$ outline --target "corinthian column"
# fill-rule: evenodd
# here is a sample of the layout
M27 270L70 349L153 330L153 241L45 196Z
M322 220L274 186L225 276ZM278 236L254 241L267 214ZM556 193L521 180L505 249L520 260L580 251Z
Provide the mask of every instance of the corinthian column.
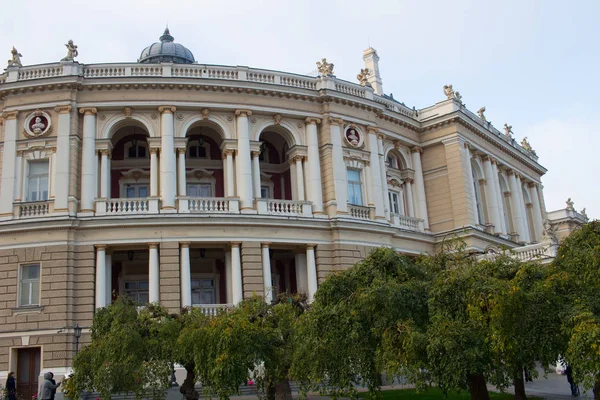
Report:
M81 175L81 203L80 208L82 212L91 212L95 209L94 205L97 183L96 173L97 165L97 158L95 150L96 116L97 111L96 108L82 108L78 111L84 115L83 122L82 164Z
M249 136L248 117L253 113L248 110L236 110L235 114L237 117L237 134L238 146L236 160L236 174L237 192L241 205L241 210L249 210L253 209L252 193L253 189L252 184L253 180L252 171Z
M174 113L177 108L170 106L162 106L158 109L161 114L161 157L160 168L161 172L160 181L162 204L161 210L175 210L176 185L177 180L176 173L176 163L174 145Z
M316 118L306 118L307 150L306 175L306 184L307 199L312 202L313 210L313 214L323 214L323 209L320 162L317 128L317 124L321 124L321 120Z
M418 213L417 214L418 217L424 220L424 229L429 230L427 207L424 184L423 174L420 153L421 155L422 150L420 147L416 146L411 149L413 166L414 170L414 182L416 190L416 200Z
M490 157L486 156L483 158L483 162L485 178L486 182L485 187L487 207L491 222L494 226L494 233L501 233L501 227L500 216L498 206L498 197L496 192L494 176L493 175L493 170Z
M508 177L510 189L510 198L511 208L513 216L513 223L516 232L519 236L518 241L521 242L526 242L525 237L525 225L523 220L524 216L524 207L522 207L520 199L518 192L520 188L517 182L514 171L510 170L508 173Z

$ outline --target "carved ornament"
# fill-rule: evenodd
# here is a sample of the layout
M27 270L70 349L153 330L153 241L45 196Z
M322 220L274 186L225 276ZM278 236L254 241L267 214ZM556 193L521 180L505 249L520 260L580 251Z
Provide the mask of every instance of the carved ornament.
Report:
M252 115L252 111L248 110L239 109L241 110L235 110L235 115L238 116L247 117Z
M97 114L97 109L95 108L89 107L91 108L80 108L79 111L81 114L86 115L93 115Z
M317 118L309 117L308 116L305 120L306 123L310 125L311 124L319 124L321 123L321 119Z
M174 106L161 106L157 108L160 113L175 113L176 109L176 107Z
M66 114L70 112L72 108L70 105L65 105L67 106L58 106L54 108L55 112L59 113L60 114Z
M74 58L78 56L78 49L77 51L78 46L74 45L73 40L69 40L67 44L64 45L67 47L67 55L60 61L74 61Z
M132 111L133 111L131 107L125 107L123 111L125 118L130 119L132 116Z
M38 138L46 135L52 132L51 119L49 114L39 110L37 110L27 116L24 123L24 135L29 138Z
M422 153L423 151L423 149L422 148L418 146L415 146L411 148L411 153Z
M17 119L19 112L17 111L7 111L2 114L2 117L4 120Z
M333 76L334 63L328 63L326 59L327 58L322 58L322 60L321 61L316 63L318 70L320 76L324 76L328 77Z
M361 86L371 86L369 82L368 83L368 78L371 73L371 71L367 68L363 68L365 69L361 69L360 73L357 75L357 79L359 82Z
M378 135L379 133L379 128L375 126L367 126L367 132L373 134Z
M275 114L273 117L273 118L275 125L280 125L282 117L280 114Z
M22 67L21 58L22 56L14 46L13 47L11 51L11 58L8 62L7 68L14 67Z
M205 108L201 110L201 114L203 119L206 120L209 118L211 112L210 111L208 108Z
M141 179L149 179L150 177L149 172L139 169L135 168L137 169L133 169L126 171L122 172L122 176L127 179L131 179L137 182Z

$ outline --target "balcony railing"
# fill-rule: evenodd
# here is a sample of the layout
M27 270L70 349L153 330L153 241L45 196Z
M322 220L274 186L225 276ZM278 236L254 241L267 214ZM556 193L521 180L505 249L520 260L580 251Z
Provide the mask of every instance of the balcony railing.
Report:
M515 248L508 254L520 261L541 261L542 263L547 262L557 256L556 255L557 246L553 243L549 241L543 241L543 242ZM480 256L480 260L492 260L498 257L499 253L488 253Z
M38 217L46 215L50 213L50 201L42 201L38 202L34 202L24 203L19 204L19 218L29 218Z
M267 199L260 198L255 200L256 202L256 208L259 214L263 214L280 216L303 217L312 217L312 202L293 200Z
M233 305L231 304L194 304L193 307L195 307L200 308L205 315L210 316L217 316L220 311L227 310L233 307Z
M397 214L391 214L391 222L393 226L403 229L414 231L423 231L423 220L418 218Z
M192 213L230 213L229 200L225 198L189 198L188 202L189 206L189 211Z
M107 201L107 205L106 214L145 214L149 213L149 198L118 198L116 199L111 199Z
M373 215L372 211L372 207L361 206L357 205L348 204L348 210L350 217L357 219L369 220L372 219Z

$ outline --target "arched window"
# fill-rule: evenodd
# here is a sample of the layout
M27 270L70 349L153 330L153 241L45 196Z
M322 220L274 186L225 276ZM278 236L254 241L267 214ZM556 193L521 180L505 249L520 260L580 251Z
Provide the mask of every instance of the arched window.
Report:
M203 159L210 158L210 146L207 142L206 143L202 137L197 140L193 140L188 143L188 147L187 156L188 158L197 159Z
M140 142L135 138L125 145L127 157L131 159L142 158L146 158L147 156L146 141Z

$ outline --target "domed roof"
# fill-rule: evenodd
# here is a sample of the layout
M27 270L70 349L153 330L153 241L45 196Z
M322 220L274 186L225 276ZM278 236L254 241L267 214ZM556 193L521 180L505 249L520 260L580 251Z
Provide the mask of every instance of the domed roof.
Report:
M174 37L170 35L168 26L160 38L160 42L157 42L147 47L142 51L139 59L138 60L139 63L148 63L157 64L163 62L170 62L180 64L192 64L196 62L191 51L181 44L173 42Z

